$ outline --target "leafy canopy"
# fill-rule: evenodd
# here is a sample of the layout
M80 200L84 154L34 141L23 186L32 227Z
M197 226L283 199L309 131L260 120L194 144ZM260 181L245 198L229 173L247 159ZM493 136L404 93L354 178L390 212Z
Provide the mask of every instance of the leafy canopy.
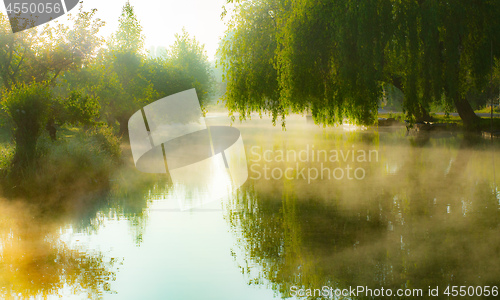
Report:
M365 1L351 0L322 1L310 0L243 0L230 1L235 8L219 51L219 62L225 71L227 84L226 102L230 112L239 112L244 119L252 112L270 112L274 122L280 116L284 119L288 113L310 111L317 122L325 124L341 123L344 117L358 123L372 124L377 114L378 104L388 83L399 89L405 94L403 107L412 121L427 118L432 104L445 104L448 110L456 109L466 124L478 121L466 97L471 90L487 92L492 83L487 80L492 59L500 57L500 2L492 0L469 1L407 0L369 0Z

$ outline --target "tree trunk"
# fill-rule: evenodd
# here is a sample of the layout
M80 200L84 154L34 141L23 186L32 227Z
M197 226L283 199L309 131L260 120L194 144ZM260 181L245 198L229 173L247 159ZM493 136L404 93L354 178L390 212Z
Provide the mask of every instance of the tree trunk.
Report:
M418 114L416 117L416 121L419 122L429 122L433 121L433 119L430 115L428 111L421 105L419 105L419 109Z
M457 111L465 126L471 128L476 128L481 118L477 116L469 103L465 98L461 97L454 101Z
M49 133L49 135L52 141L56 141L57 139L57 129L55 125L55 121L53 117L52 118L51 117L47 123L46 128L46 129Z
M418 122L427 121L429 122L433 120L426 108L419 104L419 111L416 113L419 115L415 116ZM393 86L397 88L402 92L404 93L403 90L403 80L401 77L397 76L393 76L392 78L392 82Z
M116 118L119 123L119 136L121 136L127 138L128 138L128 118L124 116L120 116Z

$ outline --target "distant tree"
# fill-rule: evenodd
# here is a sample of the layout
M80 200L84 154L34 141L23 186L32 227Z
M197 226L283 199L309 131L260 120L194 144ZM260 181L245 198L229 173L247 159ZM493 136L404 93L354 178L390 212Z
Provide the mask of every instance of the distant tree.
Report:
M41 30L32 29L12 34L8 20L5 15L0 15L0 75L3 87L9 90L18 83L25 83L34 81L39 82L46 81L53 86L60 75L69 70L80 68L90 63L102 41L96 34L104 24L101 20L95 18L96 9L86 13L80 8L79 13L72 17L73 24L72 28L61 24L47 24Z
M166 52L159 56L147 55L144 46L144 38L141 25L132 7L128 1L123 7L117 31L108 39L106 48L102 48L96 58L94 63L68 73L63 77L67 84L62 90L63 95L68 95L73 90L83 91L93 99L98 99L100 106L100 117L104 119L110 124L119 124L119 135L127 137L128 127L128 121L131 115L144 106L163 97L192 88L196 88L201 102L205 100L211 91L211 80L210 67L202 45L184 31L182 35L177 35L176 43Z
M199 100L203 105L213 93L214 81L207 55L203 45L198 42L195 38L191 38L187 31L183 28L182 33L175 35L176 40L169 50L168 55L169 59L173 66L180 68L185 71L191 80L192 86L196 88Z
M176 64L171 60L163 56L154 58L150 58L144 62L144 66L141 71L143 76L152 84L153 88L158 94L158 98L162 98L170 95L190 89L194 87L193 79L185 69L181 66Z
M112 35L110 40L107 44L111 51L128 52L139 54L144 54L144 40L145 38L142 32L142 27L139 20L138 20L133 7L128 0L123 7L121 15L119 19L119 23L118 30Z
M146 57L144 46L144 38L141 25L135 14L133 6L127 1L123 7L119 22L118 30L114 33L108 43L108 51L104 53L104 59L100 61L104 70L103 75L108 82L99 82L100 87L98 94L102 102L105 114L109 122L118 121L121 135L128 133L128 120L132 114L146 104L156 100L157 95L151 84L143 75L144 64Z
M13 128L16 147L13 164L13 169L18 175L22 175L26 168L32 166L38 156L37 141L44 128L48 128L51 136L55 136L53 123L55 119L60 118L61 110L55 110L57 99L54 95L54 90L61 76L66 72L77 69L90 64L100 43L100 39L96 35L104 23L95 18L95 10L86 13L80 8L79 13L72 18L74 26L48 24L40 30L32 29L14 34L11 33L8 21L5 16L0 15L0 76L4 94L2 98L2 106L11 120Z

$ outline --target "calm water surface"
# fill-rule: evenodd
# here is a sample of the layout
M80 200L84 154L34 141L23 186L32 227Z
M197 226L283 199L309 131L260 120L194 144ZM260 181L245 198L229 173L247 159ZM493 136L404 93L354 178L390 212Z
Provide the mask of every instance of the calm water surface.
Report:
M234 125L241 130L246 149L250 179L235 194L191 210L179 211L179 203L194 201L163 177L142 174L129 167L121 168L113 177L110 192L96 200L85 200L79 195L72 206L61 215L44 204L44 217L40 217L38 205L25 200L0 201L0 294L7 299L88 299L268 299L294 297L293 288L319 289L325 286L340 288L363 286L386 289L439 287L442 292L447 285L468 286L500 286L500 154L500 143L458 133L406 134L406 128L369 129L363 130L347 127L323 129L306 122L305 118L296 117L287 121L287 131L270 126L270 120L256 120ZM207 118L211 126L225 124L224 117Z

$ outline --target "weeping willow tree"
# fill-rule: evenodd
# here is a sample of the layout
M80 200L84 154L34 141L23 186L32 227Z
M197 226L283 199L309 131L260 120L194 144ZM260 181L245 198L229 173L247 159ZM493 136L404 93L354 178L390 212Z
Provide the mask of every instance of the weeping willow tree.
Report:
M224 71L223 79L228 83L225 97L227 106L230 112L240 112L242 120L254 112L271 112L273 116L273 124L279 115L284 116L285 112L283 104L280 99L278 80L278 72L275 66L275 54L278 45L277 36L278 29L276 15L281 7L277 0L252 2L244 1L236 5L234 18L229 22L227 32L218 51L219 61Z
M473 126L479 122L480 118L476 116L466 96L469 91L476 89L488 94L492 83L488 81L489 75L492 71L491 64L493 57L500 56L500 35L498 37L500 9L500 2L485 0L479 1L421 1L403 1L394 7L393 15L397 26L393 34L394 40L390 45L394 56L400 65L396 68L400 73L403 84L402 89L406 96L405 107L411 116L425 116L431 103L442 103L450 110L455 109L466 125Z
M371 124L375 119L384 84L392 84L405 94L404 109L411 120L420 120L428 118L431 103L444 104L448 110L456 109L466 125L475 125L479 120L466 98L467 92L473 88L487 93L491 56L500 57L500 38L497 33L500 29L500 3L496 1L465 1L409 0L399 1L377 0L358 1L354 0L318 1L314 0L243 0L231 2L234 8L227 32L219 51L220 62L226 74L227 90L225 99L230 112L240 112L243 119L253 112L269 112L275 121L291 112L311 111L316 121L323 124L339 123L345 118L358 123Z
M345 117L359 123L373 123L382 89L380 82L383 78L383 60L384 48L390 37L387 33L390 29L389 19L391 10L390 3L386 1L298 1L293 3L281 18L280 48L277 54L281 99L290 105L295 112L310 108L316 120L324 124L339 123Z

